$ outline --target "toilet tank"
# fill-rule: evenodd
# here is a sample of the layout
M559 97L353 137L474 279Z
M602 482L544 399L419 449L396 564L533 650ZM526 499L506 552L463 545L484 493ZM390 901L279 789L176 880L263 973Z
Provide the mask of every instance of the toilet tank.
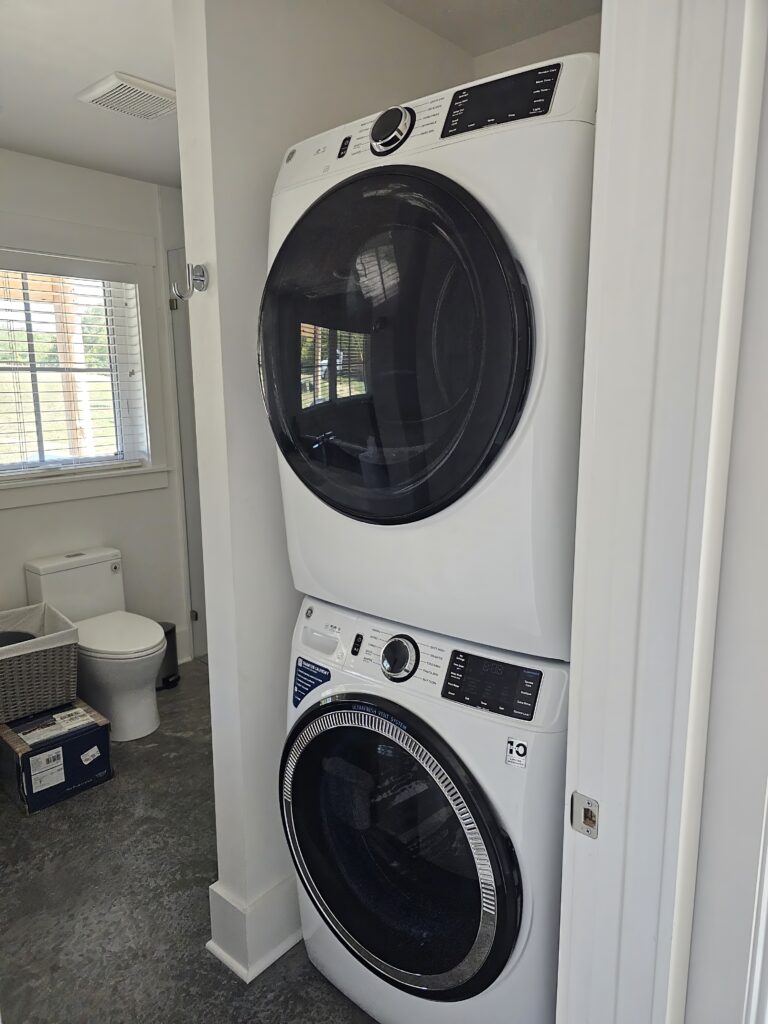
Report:
M97 615L125 609L121 557L121 553L117 548L99 547L75 551L28 561L25 565L27 592L29 603L47 602L75 622Z

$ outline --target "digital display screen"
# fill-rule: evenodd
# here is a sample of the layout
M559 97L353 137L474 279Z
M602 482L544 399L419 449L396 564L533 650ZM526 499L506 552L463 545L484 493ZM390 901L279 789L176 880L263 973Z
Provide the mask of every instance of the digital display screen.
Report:
M522 670L518 667L508 663L479 658L473 655L467 655L467 673L470 678L476 679L480 682L491 679L500 684L513 685L517 680Z
M455 702L511 717L532 720L534 714L542 677L540 671L506 662L484 658L465 652L453 650L442 691L442 696Z
M453 95L449 111L441 134L443 138L499 124L541 115L549 112L561 65L553 64L488 82L458 91Z

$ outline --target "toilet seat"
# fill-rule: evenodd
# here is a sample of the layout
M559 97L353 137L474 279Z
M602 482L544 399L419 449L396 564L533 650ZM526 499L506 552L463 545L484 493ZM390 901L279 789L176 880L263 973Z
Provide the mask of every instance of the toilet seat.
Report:
M79 635L79 646L81 654L101 659L127 660L146 657L157 653L165 644L164 630L158 623L143 616L123 611L116 611L85 619L76 623Z

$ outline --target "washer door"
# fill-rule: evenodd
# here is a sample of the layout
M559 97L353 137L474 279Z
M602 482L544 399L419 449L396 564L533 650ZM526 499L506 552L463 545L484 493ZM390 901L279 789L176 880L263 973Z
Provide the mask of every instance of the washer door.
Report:
M420 168L391 166L353 176L321 197L294 226L274 260L265 288L260 317L260 361L263 391L272 428L285 459L303 482L326 503L349 517L389 525L425 518L457 500L484 473L515 428L524 403L532 369L533 331L524 276L491 217L471 195L446 177Z
M487 799L460 760L430 727L395 703L349 695L322 702L300 719L288 738L281 768L280 795L284 826L297 872L309 896L333 932L358 959L380 977L415 995L437 1000L458 1000L477 994L491 984L507 964L519 932L523 896L518 863L510 841L498 825Z

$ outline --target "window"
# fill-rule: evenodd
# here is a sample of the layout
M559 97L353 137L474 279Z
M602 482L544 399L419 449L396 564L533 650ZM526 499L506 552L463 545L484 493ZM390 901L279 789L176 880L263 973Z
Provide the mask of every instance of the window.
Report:
M73 468L147 463L149 450L137 287L131 283L0 269L0 477Z
M338 330L302 323L300 327L301 403L303 410L325 402L366 394L368 390L367 381L368 356L370 335L357 332ZM336 350L335 368L329 358L329 352Z

